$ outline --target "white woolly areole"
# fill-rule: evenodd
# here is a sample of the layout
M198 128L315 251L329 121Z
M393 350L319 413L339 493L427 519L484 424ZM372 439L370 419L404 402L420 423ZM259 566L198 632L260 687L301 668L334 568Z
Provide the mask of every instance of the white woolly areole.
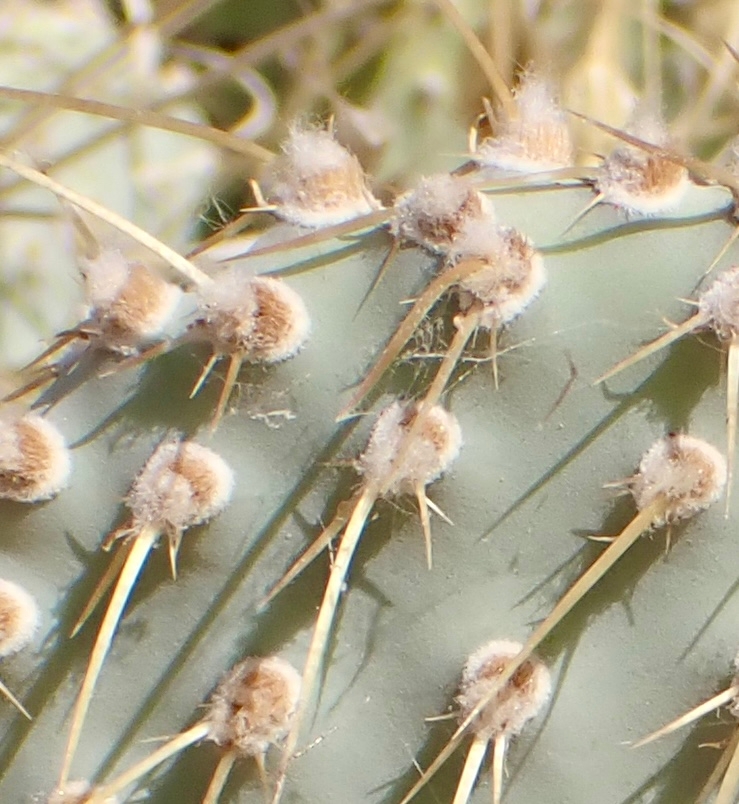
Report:
M371 193L363 170L357 158L335 140L333 134L324 130L295 127L291 130L288 138L282 147L283 153L277 157L270 167L265 178L269 200L276 205L275 215L289 222L312 229L340 223L381 208L381 204Z
M663 213L676 207L684 196L690 184L687 170L677 163L659 157L636 147L625 145L615 149L602 164L595 182L595 190L603 196L603 201L624 209L628 213L634 213L648 216ZM656 146L665 147L669 145L669 134L663 121L655 115L642 115L627 128L629 134Z
M0 657L5 657L17 653L30 643L39 625L40 615L36 601L23 587L11 581L0 579Z
M539 294L546 283L546 275L543 260L529 239L515 228L496 226L483 219L466 222L452 249L451 255L456 262L465 259L482 259L490 265L459 282L462 293L460 299L462 308L466 310L476 299L484 305L480 327L494 330L516 318Z
M409 446L395 476L395 481L387 490L390 495L414 490L419 484L425 486L441 476L458 456L462 442L461 428L456 417L439 405L435 405L429 412L421 428ZM359 459L359 469L369 482L381 481L387 478L403 441L417 414L417 402L406 403L396 400L386 407L380 414L371 433L367 447Z
M29 413L19 418L0 416L0 498L23 502L34 503L50 499L67 486L71 470L71 458L63 436L48 420L36 414Z
M208 337L217 351L223 353L243 352L244 359L253 362L278 362L294 356L303 346L310 334L311 324L307 309L300 295L281 280L268 277L250 277L237 268L231 268L218 275L214 281L201 290L199 313L196 327Z
M500 735L513 736L519 733L527 722L539 713L551 695L551 677L548 669L537 657L531 657L515 672L513 676L474 720L472 727L476 734L490 739ZM494 687L506 664L520 652L523 646L517 642L502 640L494 640L482 646L469 657L464 667L458 695L455 699L460 707L460 719L464 720L475 707Z
M495 215L492 203L486 196L478 191L468 179L447 174L438 174L422 178L415 189L400 196L395 202L391 230L396 237L413 242L435 253L447 254L467 221L481 218L493 222Z
M723 272L699 298L698 303L700 312L707 320L708 325L712 327L720 339L729 340L739 333L739 266L735 266Z
M85 260L83 274L84 274L87 299L91 309L106 308L114 301L128 280L130 264L119 251L111 250L102 250L98 256L92 259Z
M174 313L181 294L180 290L140 263L127 261L119 251L103 251L99 256L86 262L85 271L86 286L92 326L100 330L102 339L109 348L129 347L160 334Z
M179 533L192 526L203 523L220 513L230 500L234 484L234 477L232 471L222 458L210 449L191 441L173 442L163 442L153 453L136 479L126 501L132 512L135 526L154 525L175 533Z
M528 73L523 76L513 95L518 113L515 118L501 121L499 133L495 137L484 140L472 158L479 164L521 173L529 173L553 170L572 166L574 162L574 149L566 116L556 100L550 84L538 76Z
M46 799L46 804L85 804L86 799L94 790L86 780L74 780L66 782L63 787L56 788ZM105 804L118 804L119 800L117 796L112 796L104 798Z
M721 495L727 480L727 466L725 458L716 448L699 438L682 434L675 434L659 439L642 457L637 473L631 481L631 490L638 509L642 511L662 496L669 501L664 516L655 520L654 525L659 526L692 516L716 502Z
M288 733L300 696L302 680L297 670L287 661L275 656L265 658L250 657L235 666L223 679L211 698L207 716L210 727L209 736L217 745L238 751L242 756L262 756L269 747L281 741Z

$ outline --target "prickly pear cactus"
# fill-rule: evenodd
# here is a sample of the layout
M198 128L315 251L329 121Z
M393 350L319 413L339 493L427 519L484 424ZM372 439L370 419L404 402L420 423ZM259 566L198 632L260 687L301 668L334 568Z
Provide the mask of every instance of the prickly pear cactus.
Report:
M302 298L311 321L309 338L281 361L250 359L242 342L194 337L205 318L202 288L170 264L165 273L185 290L159 350L137 362L120 349L110 371L90 370L42 411L72 446L71 484L48 502L0 501L2 577L26 587L38 600L42 620L31 646L2 662L0 676L33 718L1 702L0 801L45 801L59 779L70 716L103 613L97 611L73 638L69 634L119 548L99 549L106 536L127 523L127 495L138 472L162 439L190 437L216 451L234 471L235 491L220 516L183 534L173 580L165 541L147 559L102 668L69 777L103 783L154 751L151 741L192 726L224 673L244 657L276 654L302 668L332 564L327 552L264 607L264 596L361 487L356 465L378 411L393 396L422 399L454 338L459 294L443 292L356 417L335 421L410 307L443 268L444 257L406 242L375 281L393 238L374 197L366 204L373 221L325 238L256 213L245 221L251 230L196 255L194 239L199 214L209 220L220 211L217 151L209 140L7 98L0 105L1 156L86 195L191 259L205 285L226 255L237 272L277 276ZM455 730L454 703L466 657L491 639L526 641L533 628L607 546L588 537L616 536L635 515L634 503L604 485L633 476L643 453L666 433L691 433L727 452L725 344L704 331L690 334L601 384L594 381L638 347L691 316L704 273L735 230L733 194L721 185L692 182L670 208L643 215L604 202L571 225L593 198L593 165L538 180L484 170L470 174L502 225L524 232L543 259L547 282L526 310L498 333L495 377L487 331L474 334L441 398L459 421L464 442L457 460L426 492L432 504L433 567L428 567L414 494L378 501L354 555L318 685L318 702L306 711L282 796L288 802L400 802ZM332 107L337 133L375 174L411 188L419 175L459 166L468 152L460 119L472 120L485 85L460 88L472 68L446 5L368 3L359 10L335 3L266 32L256 17L245 22L244 43L224 42L217 18L184 10L121 28L97 3L10 3L0 11L1 83L204 120L197 97L213 116L236 75L256 114L280 97L280 117L267 121L263 146L277 152L288 121ZM553 698L508 747L502 797L508 802L669 802L697 800L737 726L730 715L707 720L639 749L628 745L729 685L737 645L735 545L739 515L736 491L725 518L723 501L693 519L643 535L536 650L552 671ZM146 260L152 256L135 238L7 169L2 171L2 363L9 393L23 382L16 369L85 317L77 274L91 242ZM202 801L221 751L206 740L125 790L156 804ZM606 3L595 19L578 20L582 85L610 55L610 84L639 86L626 58L616 59L634 17ZM565 48L569 12L508 1L510 38L526 56ZM674 19L645 3L645 38L663 30L665 94L678 104L677 73L698 84L698 67L679 48ZM414 799L420 802L453 801L469 738ZM261 801L265 795L256 764L243 760L230 773L221 801ZM211 427L232 352L245 359L217 429ZM729 62L709 25L710 61L727 76ZM399 25L430 34L425 61L412 55L422 38L398 36ZM480 3L458 5L480 33L487 19ZM103 50L111 61L82 80L83 63ZM268 785L281 771L279 746L267 754ZM210 50L176 39L187 30L212 39ZM482 773L470 801L490 800L488 773ZM254 160L238 164L239 184L261 172ZM690 127L692 109L679 117L686 140L704 145ZM573 92L575 64L562 64L563 92ZM713 274L739 261L739 248L729 247ZM192 396L211 353L223 358ZM688 7L680 11L686 29L699 31ZM440 136L451 107L460 114ZM594 129L609 148L626 147ZM160 270L169 259L164 251L151 261ZM705 115L715 109L695 88ZM98 332L80 338L92 351ZM392 194L371 187L386 204Z

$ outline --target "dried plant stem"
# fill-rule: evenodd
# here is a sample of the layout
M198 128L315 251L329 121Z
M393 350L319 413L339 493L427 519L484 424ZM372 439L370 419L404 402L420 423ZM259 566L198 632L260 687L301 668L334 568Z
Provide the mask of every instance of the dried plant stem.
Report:
M319 244L331 239L358 233L364 230L372 231L390 218L390 212L385 209L380 209L343 222L311 231L288 240L244 252L243 254L230 256L224 261L229 262L242 257L246 258L261 257ZM256 208L241 210L245 213L264 211L264 207L260 206Z
M654 0L642 3L641 11L643 79L645 104L649 108L660 108L662 101L662 78L661 74L662 64L660 49L660 40L659 31L648 21L658 13L659 3Z
M93 100L77 98L66 95L14 88L0 85L0 98L31 103L40 107L47 106L64 110L108 118L180 134L209 142L219 147L255 158L261 161L270 161L273 157L273 153L267 149L241 137L216 128L170 116L153 110L126 107Z
M433 0L461 36L470 52L477 62L488 81L507 117L514 120L517 116L517 110L511 92L492 58L474 31L466 21L452 0Z
M419 508L419 513L423 535L428 569L431 570L433 566L432 549L429 509L429 501L426 495L424 484L420 482L416 484L414 491Z
M99 52L94 54L87 62L73 72L61 85L59 92L70 92L83 85L88 78L98 79L105 69L113 64L120 55L125 52L138 34L139 26L131 26L123 35L114 39ZM183 0L173 11L154 22L153 27L164 37L172 35L185 28L212 5L213 0ZM33 107L21 119L14 129L2 139L2 146L7 149L18 143L47 119L50 111L49 107Z
M125 606L146 559L159 535L159 529L149 526L134 537L132 545L122 569L95 641L83 682L72 712L70 728L59 779L59 786L63 787L67 782L93 692Z
M471 311L456 319L454 323L457 329L449 349L444 358L423 400L423 408L426 412L436 405L447 386L453 372L470 338L480 324L482 309L476 307ZM409 434L413 431L411 427Z
M31 182L48 190L111 225L160 257L192 284L199 286L209 283L211 279L196 266L159 240L118 214L87 197L61 184L42 173L0 153L0 166L5 167Z

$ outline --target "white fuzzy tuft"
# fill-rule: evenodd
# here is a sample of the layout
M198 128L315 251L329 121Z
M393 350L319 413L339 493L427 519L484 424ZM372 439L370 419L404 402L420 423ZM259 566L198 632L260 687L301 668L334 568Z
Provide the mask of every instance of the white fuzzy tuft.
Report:
M541 256L525 236L513 228L497 226L483 219L467 221L452 249L451 256L457 261L465 259L482 259L490 265L461 281L460 286L462 292L461 305L464 310L476 299L484 305L481 327L494 330L511 321L523 312L540 293L546 282L546 274Z
M551 85L544 79L531 73L526 73L521 78L515 96L517 115L514 119L507 119L501 122L499 134L484 141L473 156L474 161L481 165L521 173L549 171L572 166L574 162L574 149L566 116L556 100Z
M397 472L395 481L387 492L393 494L415 490L417 485L428 485L443 474L459 454L462 443L461 429L455 416L437 404L429 412L423 425L412 441ZM396 400L386 407L380 414L373 429L367 446L359 461L359 469L369 481L381 481L387 477L408 431L414 420L417 412L417 404L413 402L406 403Z
M5 657L17 653L30 643L38 628L40 620L40 615L36 601L24 588L11 581L0 579L0 657Z
M739 266L735 266L723 272L699 298L699 310L706 318L708 323L714 330L719 338L723 340L729 340L739 334Z
M328 131L320 129L293 128L290 133L288 140L282 146L283 152L293 165L299 166L301 175L307 177L316 177L328 171L343 169L352 162L352 156L346 148L337 142L333 135Z
M0 498L23 502L34 503L50 499L67 486L71 470L70 454L62 435L48 420L36 414L29 413L19 418L0 417Z
M181 296L180 290L140 263L127 261L120 252L107 250L85 264L85 274L91 328L99 330L101 339L105 346L112 349L120 349L135 346L160 334L172 316Z
M422 178L415 189L400 196L394 204L395 213L391 225L391 230L396 237L413 242L435 253L446 254L454 244L467 221L483 218L491 223L495 218L492 202L475 188L469 180L445 174L438 174L433 176Z
M265 178L269 198L276 206L275 214L288 222L311 228L318 228L344 222L381 208L379 201L372 195L362 168L356 157L336 141L332 133L321 129L294 127L283 145L283 152L270 167Z
M602 164L594 186L605 202L624 209L628 214L655 215L669 211L677 206L684 196L690 184L687 170L678 164L633 146L625 145L614 150ZM627 132L647 143L666 148L670 142L667 127L658 115L640 113L627 128Z
M300 698L302 680L300 675L290 663L276 656L262 658L250 657L239 663L224 677L212 697L207 717L210 725L209 736L217 745L234 749L244 756L263 756L270 745L277 744L287 735Z
M190 441L169 441L160 445L151 456L136 479L126 501L132 512L135 526L154 525L175 533L180 533L189 527L203 523L220 513L230 500L235 482L232 471L222 458L210 449Z
M301 297L283 281L268 277L250 277L236 267L225 271L201 291L200 312L195 328L208 337L217 352L227 354L241 351L246 361L274 363L290 358L300 350L309 336L311 327L309 314Z
M678 434L668 436L657 441L643 456L637 473L631 482L631 490L639 510L643 510L660 498L667 498L668 506L664 516L653 523L657 526L690 517L708 507L720 498L727 480L727 466L725 458L717 449L701 439L688 435Z
M519 733L527 722L539 713L551 696L551 677L548 669L538 658L532 657L525 662L514 674L510 681L499 691L474 722L472 727L476 734L490 738L500 735L513 736ZM464 719L497 683L497 679L507 663L517 655L523 647L520 643L504 640L494 640L482 646L468 658L463 671L459 694L456 699L460 707L460 718Z
M87 297L91 309L106 308L115 300L128 279L130 264L119 251L111 250L102 250L98 256L92 259L85 260L83 272Z

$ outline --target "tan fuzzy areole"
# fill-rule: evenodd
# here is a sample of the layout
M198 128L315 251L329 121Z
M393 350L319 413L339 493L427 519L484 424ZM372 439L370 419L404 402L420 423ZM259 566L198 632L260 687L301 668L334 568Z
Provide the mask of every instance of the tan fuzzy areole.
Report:
M300 676L290 664L277 657L260 658L250 657L235 666L221 682L212 697L208 713L208 719L211 729L210 738L220 746L235 750L243 756L257 756L265 753L268 747L280 741L286 734L297 706L301 684Z
M507 666L523 647L520 643L506 640L492 640L470 655L465 665L456 701L460 707L459 718L463 723L484 700L484 707L473 717L470 727L474 734L455 793L453 804L467 804L489 746L492 742L491 784L493 804L500 804L504 777L504 759L509 739L519 734L528 721L538 714L551 696L551 678L548 668L537 658L532 656L520 665L502 686L498 683Z
M296 349L298 343L302 344L303 338L300 322L296 321L295 306L289 302L283 290L287 286L274 284L276 280L259 279L252 282L257 304L253 334L249 340L251 359L271 362L290 356Z
M528 720L534 718L548 698L551 691L551 682L548 669L538 658L532 657L521 665L510 679L488 704L473 723L473 729L478 734L484 734L489 738L502 733L513 735L519 733ZM466 664L457 700L460 707L462 720L468 715L488 689L492 688L509 660L521 650L522 644L499 640L485 645L472 655Z
M341 167L329 168L310 176L298 176L293 188L295 199L300 201L304 206L309 207L313 203L319 202L329 216L344 208L348 199L361 198L366 190L366 179L357 159L353 156Z
M685 168L675 162L660 158L653 154L637 151L633 149L618 149L606 163L605 175L599 182L600 187L607 188L614 184L625 194L636 196L658 196L682 182L687 175Z
M494 217L492 204L487 197L480 193L468 179L452 176L448 174L437 174L421 179L415 189L405 193L396 200L390 228L395 237L418 244L432 252L443 254L449 251L467 221L485 218L492 221Z
M456 210L435 218L429 215L419 215L416 220L417 231L429 242L440 246L451 243L459 232L462 222L468 217L476 217L482 214L482 203L478 192L471 189L466 192L462 201Z
M28 645L32 639L38 627L40 617L38 607L35 600L24 588L9 580L0 579L0 658L13 655Z
M493 136L484 140L472 155L473 160L482 166L523 173L552 170L573 166L575 159L575 151L566 115L556 100L553 89L549 82L530 70L521 75L518 86L514 93L515 115L501 114L491 121L494 129Z
M234 480L232 472L220 456L208 448L191 441L169 441L163 443L154 451L134 482L126 500L132 512L134 529L149 524L170 529L176 533L206 521L221 511L228 501L233 490Z
M0 468L0 496L17 500L33 498L35 491L44 480L46 475L46 468L52 459L53 448L35 427L27 421L19 420L15 426L20 459L14 468L4 467Z
M454 255L463 258L477 257L485 261L489 266L459 282L461 308L466 311L476 300L483 304L483 311L479 325L483 328L494 330L508 323L521 314L538 295L546 283L546 275L541 256L532 243L524 234L511 227L485 227L482 222L477 221L467 225L455 248Z
M111 344L124 343L132 340L136 341L147 335L160 331L162 318L167 316L172 307L172 298L173 286L139 263L130 265L128 278L117 296L107 308L95 312L94 319L100 326L104 338Z
M280 279L261 276L251 276L238 268L233 267L222 272L201 294L197 318L188 331L188 337L195 341L204 341L211 346L211 354L191 392L191 398L199 392L216 363L223 357L228 357L228 366L223 382L223 387L211 421L211 430L215 430L225 410L243 362L258 363L277 363L292 357L298 353L308 339L311 328L310 316L300 295Z
M357 158L337 142L332 131L296 126L291 129L280 154L269 167L265 177L268 199L274 206L270 208L276 216L290 223L311 228L319 228L343 222L379 209L381 205L371 192L364 172Z
M459 453L462 441L461 431L456 417L440 406L433 406L425 416L420 426L407 443L407 435L416 421L420 407L415 401L405 403L395 400L382 411L375 424L365 450L359 459L358 466L368 483L377 483L388 477L392 469L394 474L385 491L389 494L396 494L415 490L419 484L425 486L443 474Z
M19 418L1 420L0 425L4 430L0 437L0 498L29 503L44 501L56 495L68 482L71 464L68 450L62 436L50 422L35 414L27 414Z
M597 193L596 202L602 201L624 209L629 214L654 215L672 209L684 195L690 184L688 172L678 161L667 159L657 154L627 144L615 149L604 161L600 168L594 184ZM673 144L665 123L660 115L638 111L626 130L648 143L667 148Z
M305 306L299 295L281 280L268 277L248 277L235 268L224 272L204 293L200 307L201 313L192 328L194 336L210 340L215 350L222 354L241 353L244 360L251 362L278 362L294 355L303 345L309 334L310 322Z
M194 502L196 508L205 510L219 494L221 483L220 478L213 472L210 466L206 466L199 457L195 457L185 450L179 450L172 464L172 471L186 480L189 485Z
M700 439L684 434L671 434L655 443L644 455L640 463L638 472L630 483L631 490L638 508L642 510L653 504L660 497L666 498L667 504L664 514L653 521L655 527L687 518L710 506L718 499L726 484L727 476L726 460L717 449Z
M10 580L0 579L0 658L12 656L29 645L38 629L40 618L40 613L35 599L28 591L18 584ZM2 681L0 681L0 693L30 721L31 716L20 701Z
M288 732L298 704L302 683L300 675L290 663L277 656L262 657L248 657L233 667L224 677L211 697L205 717L188 729L171 738L149 755L112 780L92 790L87 804L107 804L107 797L121 792L162 763L194 744L204 740L215 742L223 750L202 800L203 804L216 804L233 765L239 757L251 757L255 760L266 793L268 786L265 757L269 747L282 741Z
M698 310L706 319L705 324L713 329L719 339L729 341L739 333L739 266L734 266L724 271L698 298Z

